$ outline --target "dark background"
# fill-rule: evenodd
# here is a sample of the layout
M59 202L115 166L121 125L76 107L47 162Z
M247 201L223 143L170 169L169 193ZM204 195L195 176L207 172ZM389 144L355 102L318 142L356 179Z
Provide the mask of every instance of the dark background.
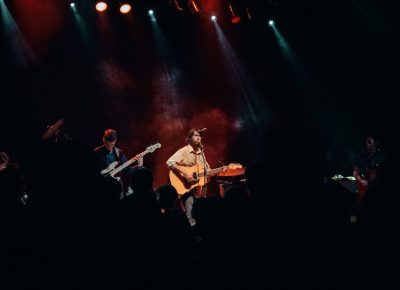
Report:
M351 175L354 158L361 149L365 134L370 131L376 132L386 150L397 150L399 114L396 103L399 95L398 78L400 33L393 1L351 0L323 1L256 0L231 2L234 8L248 7L252 17L251 21L242 14L242 21L237 24L230 23L228 1L198 0L201 13L193 14L183 0L181 12L176 11L168 0L133 1L133 11L128 15L118 14L116 1L111 2L108 10L101 15L94 10L94 1L77 0L76 14L69 6L69 1L43 0L5 0L1 5L0 64L1 80L0 149L8 152L13 162L18 162L21 150L37 139L60 118L67 119L60 132L91 147L99 146L104 128L115 128L119 134L119 145L129 157L144 150L150 144L160 142L163 147L145 158L145 164L153 170L157 186L166 181L167 170L164 164L168 157L183 145L187 131L192 127L207 129L203 140L211 167L220 166L219 160L225 163L240 162L245 166L260 157L260 132L272 123L289 118L306 123L321 134L326 144L327 175ZM277 29L287 42L287 50L283 51L267 21L271 17L275 20ZM218 16L218 24L223 33L223 44L210 17L213 12ZM154 9L157 22L152 22L147 14L149 7ZM14 21L4 14L6 5ZM299 164L294 170L302 170Z

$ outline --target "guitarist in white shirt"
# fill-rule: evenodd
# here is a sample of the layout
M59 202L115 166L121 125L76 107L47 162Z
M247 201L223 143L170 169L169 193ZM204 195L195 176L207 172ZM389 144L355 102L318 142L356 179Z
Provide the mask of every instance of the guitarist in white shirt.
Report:
M168 159L166 163L169 169L171 170L183 179L186 184L195 184L200 180L196 180L189 172L189 168L197 165L206 171L211 170L209 165L207 162L203 149L201 133L206 130L206 128L200 129L202 130L191 128L188 133L187 138L188 144L177 151ZM191 225L194 226L195 222L191 214L192 209L195 198L204 197L205 186L196 186L180 196L184 203L186 214ZM206 179L207 175L205 174L202 178ZM207 183L205 180L203 184Z
M103 145L96 148L94 150L99 159L101 170L105 169L111 164L116 161L120 164L127 162L127 158L121 149L115 146L117 141L117 134L116 130L110 129L105 129L103 139ZM130 169L128 168L121 172L123 193L127 191L129 187L129 181L130 179L128 175ZM138 166L143 166L143 156L138 161Z

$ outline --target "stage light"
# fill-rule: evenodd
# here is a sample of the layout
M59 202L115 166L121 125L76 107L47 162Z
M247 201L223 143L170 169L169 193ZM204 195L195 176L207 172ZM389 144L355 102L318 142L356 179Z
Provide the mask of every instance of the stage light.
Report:
M245 8L246 14L249 20L252 20L252 17L250 11L248 7Z
M95 7L98 12L102 12L106 10L107 8L107 4L104 2L97 2Z
M71 2L70 5L71 8L75 8L75 3L73 2Z
M199 13L201 12L200 7L198 3L196 3L196 0L189 0L188 3L189 8L193 15L194 14Z
M123 14L129 13L131 10L131 5L127 4L122 4L120 7L120 12Z
M156 18L154 14L154 10L150 10L149 9L148 14L150 18L151 22L157 22Z
M272 26L276 23L272 20L269 20L268 23L269 26Z
M178 1L179 0L172 0L174 1L170 1L170 3L175 9L179 11L183 11L183 9Z
M231 14L231 23L236 24L240 22L241 18L241 17L236 14L232 5L232 3L228 4L229 10Z
M217 21L217 17L214 15L213 15L210 17L213 22L216 22Z

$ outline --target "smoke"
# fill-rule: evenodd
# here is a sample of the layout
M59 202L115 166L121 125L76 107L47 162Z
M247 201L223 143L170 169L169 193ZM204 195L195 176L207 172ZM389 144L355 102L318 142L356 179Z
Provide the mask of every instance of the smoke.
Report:
M102 61L99 65L99 69L105 85L115 92L122 92L129 89L133 88L133 83L128 73L123 70L122 67L116 65L105 61Z
M208 129L202 135L202 141L207 160L211 167L215 167L220 166L216 160L226 160L228 154L229 146L233 137L232 133L233 131L232 125L233 123L223 110L219 108L211 107L201 111L196 112L198 106L189 103L186 110L195 112L183 120L184 126L180 128L180 123L173 119L168 120L162 115L156 115L150 127L155 128L155 132L159 132L159 139L163 147L159 153L153 170L155 185L157 187L167 182L168 170L165 163L169 157L179 149L187 144L186 141L187 133L190 128L200 128L207 127Z
M142 108L141 119L134 115L128 122L128 139L121 147L132 156L142 151L148 146L157 142L161 143L161 148L152 153L145 156L144 165L150 169L154 176L154 187L156 188L168 182L168 170L166 163L169 157L182 147L187 145L186 139L189 128L208 128L203 134L203 143L207 160L211 167L219 167L218 159L228 164L232 161L228 157L231 143L235 137L234 132L238 131L236 122L221 107L216 107L211 98L198 99L186 92L182 86L178 86L180 76L179 71L175 70L166 75L161 74L153 81L150 99L152 104Z
M17 22L22 33L26 39L28 44L32 49L35 54L39 57L45 55L48 51L50 43L57 34L60 31L65 20L65 12L68 6L64 5L63 1L39 0L19 0L14 2L10 1L10 10L12 10L16 21Z

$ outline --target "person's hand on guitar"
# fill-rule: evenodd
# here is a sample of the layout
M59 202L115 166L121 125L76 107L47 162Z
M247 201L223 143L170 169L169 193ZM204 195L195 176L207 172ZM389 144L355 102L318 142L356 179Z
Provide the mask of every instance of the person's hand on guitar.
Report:
M138 166L142 167L144 163L143 158L144 154L142 153L135 156L135 158L136 158L138 162Z
M192 177L193 176L187 174L183 172L182 171L182 175L185 179L187 183L192 184L196 183L198 181Z
M171 169L183 178L185 178L184 179L186 183L191 185L197 182L197 180L192 177L194 176L186 172L186 170L180 166L176 165L173 165L171 168Z
M360 185L363 186L367 187L368 185L368 181L364 179L360 179L359 182Z

